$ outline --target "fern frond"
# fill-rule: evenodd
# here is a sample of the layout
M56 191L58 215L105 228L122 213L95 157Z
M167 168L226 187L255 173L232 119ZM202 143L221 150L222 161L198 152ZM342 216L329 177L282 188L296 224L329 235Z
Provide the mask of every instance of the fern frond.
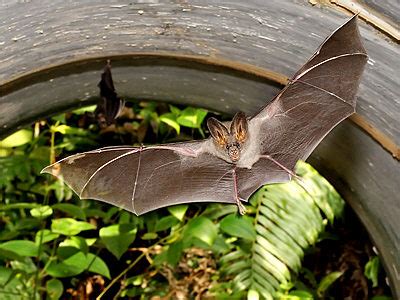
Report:
M302 178L302 186L293 181L285 184L276 184L264 186L249 200L257 212L253 219L253 225L256 233L256 237L249 253L237 246L235 250L223 256L220 262L222 272L227 276L231 276L236 291L246 290L253 295L257 293L263 299L273 299L276 292L283 285L287 285L300 270L304 251L311 245L315 244L319 236L324 229L326 224L325 217L331 223L343 212L344 201L328 182L310 166L302 161L297 164L297 172Z

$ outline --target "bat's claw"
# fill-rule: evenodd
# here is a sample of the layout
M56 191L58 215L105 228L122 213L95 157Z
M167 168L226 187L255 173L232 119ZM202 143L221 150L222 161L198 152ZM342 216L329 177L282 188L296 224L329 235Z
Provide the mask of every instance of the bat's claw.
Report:
M245 206L241 203L241 199L237 197L236 201L240 215L242 215L246 214L246 210Z

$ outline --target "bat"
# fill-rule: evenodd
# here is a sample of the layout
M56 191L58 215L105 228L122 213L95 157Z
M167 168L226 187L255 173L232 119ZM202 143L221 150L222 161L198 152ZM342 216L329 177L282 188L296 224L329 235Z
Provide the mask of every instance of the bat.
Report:
M101 75L101 80L98 85L100 92L100 96L102 100L96 108L95 115L97 115L101 121L101 123L104 123L108 126L112 124L115 120L120 115L125 104L124 100L118 97L114 87L111 71L111 67L110 60L108 60L103 72Z
M245 208L241 201L246 201L262 185L289 181L295 176L294 169L297 161L306 159L326 135L340 122L355 112L356 94L364 67L368 58L360 38L355 15L329 36L310 59L295 74L279 94L256 114L248 118L243 112L238 112L230 123L223 123L214 118L208 119L207 126L212 136L203 140L139 147L124 146L108 147L67 157L43 169L42 172L49 173L63 179L69 187L83 199L91 198L109 203L139 215L159 208L177 204L197 202L217 202L237 204L240 213L245 214ZM114 90L110 74L105 82L110 90ZM117 97L114 91L110 98Z

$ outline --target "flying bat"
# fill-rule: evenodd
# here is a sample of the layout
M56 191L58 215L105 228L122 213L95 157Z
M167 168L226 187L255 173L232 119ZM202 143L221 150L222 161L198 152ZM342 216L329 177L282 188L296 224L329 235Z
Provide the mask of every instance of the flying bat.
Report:
M367 61L366 52L361 42L356 16L349 20L328 37L306 64L301 67L279 94L256 114L248 118L241 112L237 113L231 123L223 123L214 118L208 119L207 123L211 136L206 139L179 143L134 147L126 146L108 147L67 157L43 169L42 172L49 173L63 179L70 188L82 198L104 201L139 215L159 208L177 204L197 202L219 202L237 204L241 215L246 211L241 201L245 201L262 185L289 181L295 175L294 170L297 161L306 159L326 135L340 122L355 112L356 94L364 67ZM113 88L112 81L107 84Z

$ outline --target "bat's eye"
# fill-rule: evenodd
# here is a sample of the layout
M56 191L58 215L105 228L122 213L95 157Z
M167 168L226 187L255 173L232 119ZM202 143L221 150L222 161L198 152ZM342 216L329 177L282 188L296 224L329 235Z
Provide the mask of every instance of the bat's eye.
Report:
M226 145L226 150L229 150L229 145Z

